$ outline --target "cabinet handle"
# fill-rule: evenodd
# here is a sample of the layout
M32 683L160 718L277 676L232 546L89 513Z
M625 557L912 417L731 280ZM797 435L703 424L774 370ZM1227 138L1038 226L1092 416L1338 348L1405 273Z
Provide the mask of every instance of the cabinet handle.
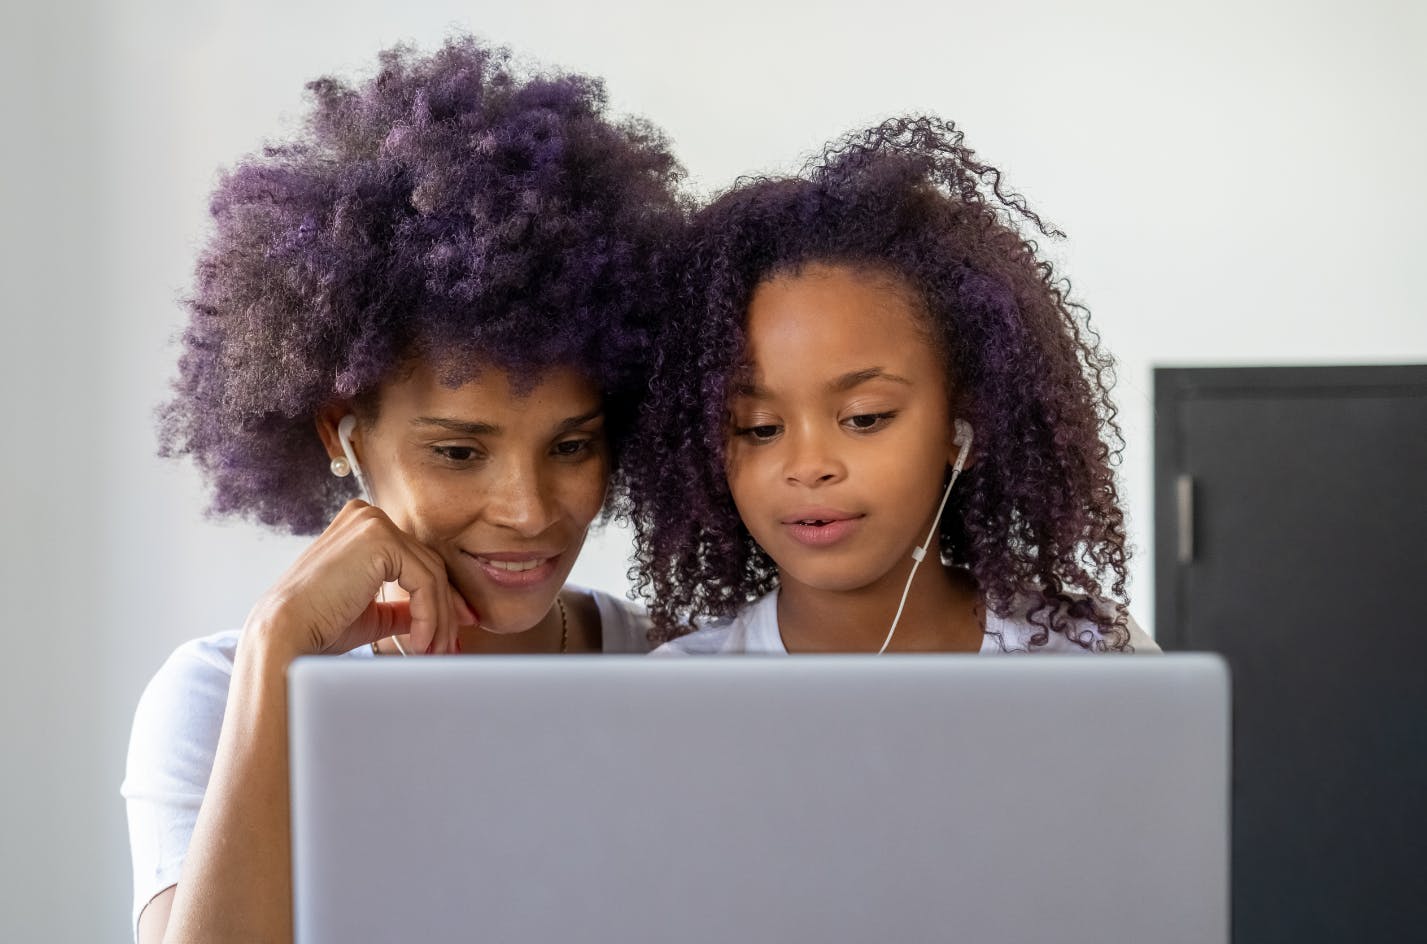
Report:
M1195 552L1194 531L1194 483L1192 475L1182 474L1176 477L1175 488L1177 519L1177 555L1179 564L1186 565L1193 562Z

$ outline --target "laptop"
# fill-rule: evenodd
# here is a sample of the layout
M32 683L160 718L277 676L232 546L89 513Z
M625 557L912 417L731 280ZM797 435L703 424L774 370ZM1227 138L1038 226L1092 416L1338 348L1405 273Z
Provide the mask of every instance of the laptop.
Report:
M304 659L290 669L290 705L295 927L298 944L373 942L741 942L1074 942L1142 941L1222 944L1228 940L1229 690L1226 667L1217 657L925 656L772 658L462 657L398 660Z

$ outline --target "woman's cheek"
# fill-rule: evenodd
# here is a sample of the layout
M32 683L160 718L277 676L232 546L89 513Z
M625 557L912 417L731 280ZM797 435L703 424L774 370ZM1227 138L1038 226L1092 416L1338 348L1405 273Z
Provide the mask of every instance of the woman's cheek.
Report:
M578 467L567 502L571 515L582 526L588 525L598 514L604 503L609 483L609 463L602 457L598 460L585 463Z

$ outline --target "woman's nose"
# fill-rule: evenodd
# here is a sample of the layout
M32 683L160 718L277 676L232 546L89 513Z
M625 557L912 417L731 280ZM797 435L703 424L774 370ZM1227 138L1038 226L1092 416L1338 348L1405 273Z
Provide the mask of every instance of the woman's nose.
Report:
M522 536L532 537L542 533L554 523L558 515L542 477L536 469L521 465L513 467L500 480L487 496L485 517L491 524L514 531Z

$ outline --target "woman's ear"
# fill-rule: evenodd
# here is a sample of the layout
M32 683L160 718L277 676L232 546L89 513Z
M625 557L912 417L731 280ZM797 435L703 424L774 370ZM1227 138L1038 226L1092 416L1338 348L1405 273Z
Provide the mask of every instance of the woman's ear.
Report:
M343 418L354 413L352 405L349 401L333 401L322 407L315 418L315 425L319 436L330 459L346 458L338 434L338 426ZM360 423L351 438L353 452L357 454L360 462L360 451L358 447Z

